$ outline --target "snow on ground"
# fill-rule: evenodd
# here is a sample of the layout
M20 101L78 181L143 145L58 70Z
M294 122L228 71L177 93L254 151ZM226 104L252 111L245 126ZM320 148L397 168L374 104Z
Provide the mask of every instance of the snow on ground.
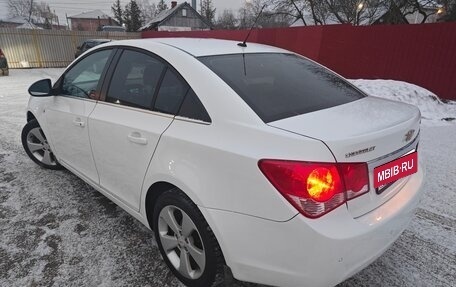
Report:
M51 171L40 168L28 159L20 144L20 133L25 121L25 108L29 97L26 91L29 85L39 79L48 77L54 79L61 73L63 69L37 69L33 70L10 70L11 77L0 77L0 286L181 286L162 261L151 232L103 196L68 171ZM339 287L364 286L454 286L456 279L456 183L456 122L444 122L440 118L455 117L454 106L444 104L430 98L431 93L405 83L386 81L370 81L358 80L353 82L369 93L417 104L426 118L421 132L420 155L424 161L427 172L423 199L411 224L392 247L374 263L347 281L341 283ZM246 283L234 283L227 286L246 286Z

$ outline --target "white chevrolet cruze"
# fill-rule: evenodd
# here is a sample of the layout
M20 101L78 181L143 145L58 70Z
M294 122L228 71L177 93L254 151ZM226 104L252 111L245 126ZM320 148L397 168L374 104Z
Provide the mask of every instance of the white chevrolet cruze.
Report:
M327 286L334 285L355 274L381 255L398 237L409 222L418 203L424 174L418 163L417 150L419 139L420 112L416 107L366 95L336 74L316 63L286 50L257 44L240 45L236 42L208 39L169 38L110 42L88 51L71 64L52 88L50 80L43 80L31 85L26 124L22 133L23 146L32 160L42 167L53 169L67 168L153 230L162 256L173 273L187 286L210 286L223 282L224 266L229 266L235 279L278 286Z

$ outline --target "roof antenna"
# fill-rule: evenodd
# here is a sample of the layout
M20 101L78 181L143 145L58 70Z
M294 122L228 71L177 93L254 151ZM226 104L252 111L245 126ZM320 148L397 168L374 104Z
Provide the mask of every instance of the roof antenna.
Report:
M257 23L258 20L262 13L264 9L264 8L268 5L264 4L256 18L245 39L242 43L238 43L237 45L241 47L247 47L247 45L246 43L253 29Z

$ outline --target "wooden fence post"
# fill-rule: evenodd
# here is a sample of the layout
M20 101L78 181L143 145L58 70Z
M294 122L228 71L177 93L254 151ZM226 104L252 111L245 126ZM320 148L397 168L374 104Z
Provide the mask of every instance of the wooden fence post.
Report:
M37 31L38 30L33 29L32 31L34 47L36 56L36 58L38 61L38 66L39 68L43 68L42 58L40 46L38 42Z

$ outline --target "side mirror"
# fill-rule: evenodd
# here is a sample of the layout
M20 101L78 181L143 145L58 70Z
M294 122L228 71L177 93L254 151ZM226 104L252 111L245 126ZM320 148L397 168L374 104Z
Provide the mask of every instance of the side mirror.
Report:
M76 49L78 50L81 50L82 48L81 44L79 47L78 45Z
M43 97L52 96L52 91L51 80L49 79L45 79L36 82L30 86L28 90L29 94L34 97Z

